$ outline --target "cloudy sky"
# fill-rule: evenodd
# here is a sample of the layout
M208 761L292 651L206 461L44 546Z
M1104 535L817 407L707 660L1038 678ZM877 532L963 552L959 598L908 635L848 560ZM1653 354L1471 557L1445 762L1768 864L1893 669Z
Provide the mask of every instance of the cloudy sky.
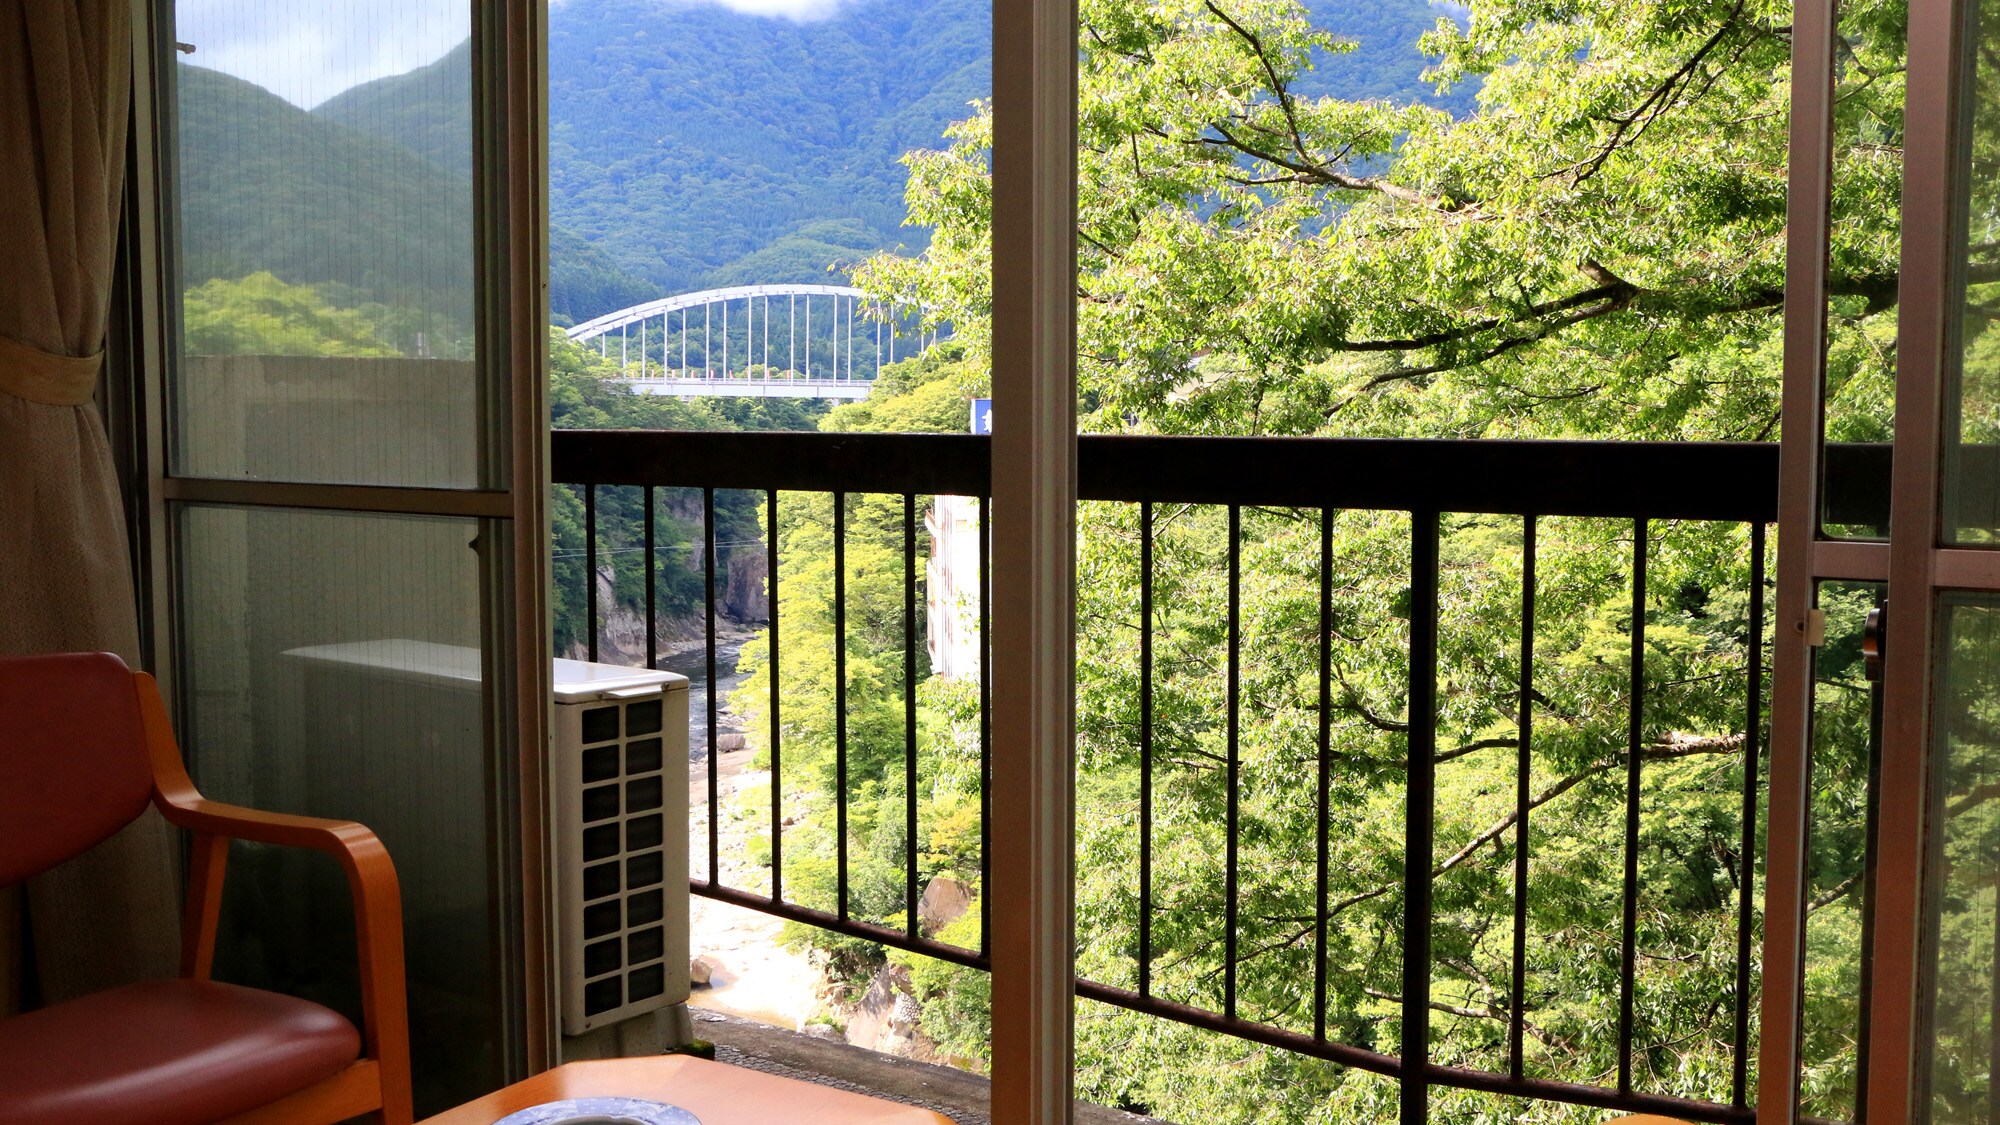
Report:
M469 36L470 6L465 0L177 0L177 38L197 49L187 61L244 78L307 109L359 83L409 70L433 61ZM849 0L659 0L663 3L713 2L746 13L804 21L827 17Z

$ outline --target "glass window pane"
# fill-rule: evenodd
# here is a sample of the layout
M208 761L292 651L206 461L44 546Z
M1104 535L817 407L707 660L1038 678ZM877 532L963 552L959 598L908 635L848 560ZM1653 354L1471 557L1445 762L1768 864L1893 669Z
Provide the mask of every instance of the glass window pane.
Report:
M881 375L902 393L936 393L938 379L973 380L952 342L958 327L917 265L938 220L925 201L940 171L975 163L978 144L946 135L955 120L981 118L990 85L991 6L980 2L860 4L836 0L727 0L713 4L570 0L549 8L551 400L555 427L678 430L936 429L939 411L870 411L861 401Z
M1947 386L1942 521L1946 542L1986 546L2000 545L2000 13L1990 5L1973 5L1979 16L1973 44L1969 150L1960 159L1967 200L1962 257L1964 289L1959 328L1960 367Z
M470 6L461 0L300 5L292 0L180 0L175 37L193 49L177 57L182 359L173 393L174 472L189 476L468 488L480 484L478 379L474 338L475 255L472 240Z
M1935 758L1933 816L1942 818L1932 846L1934 918L1931 945L1935 957L1934 1042L1930 1063L1931 1120L1938 1123L1989 1122L1995 1109L1994 1065L2000 994L1996 939L2000 924L2000 804L1993 799L2000 794L2000 598L1990 594L1948 594L1940 607L1938 668L1933 732Z
M1800 1113L1829 1121L1859 1121L1860 1069L1865 1054L1866 1014L1862 1009L1866 967L1871 956L1876 777L1879 769L1881 691L1869 678L1863 647L1869 612L1882 604L1886 586L1869 582L1824 582L1818 588L1817 604L1827 615L1826 642L1814 651L1810 827L1805 916L1805 976L1802 996L1800 1050Z
M394 859L402 890L413 1064L419 1117L503 1085L500 933L493 924L504 892L496 856L495 758L485 732L480 643L478 525L468 520L193 506L180 514L187 740L201 787L213 799L274 811L359 821L378 833ZM359 1021L349 891L340 870L322 857L244 845L232 854L217 976L327 1003Z
M1894 427L1897 323L1896 286L1899 269L1905 55L1907 51L1907 5L1897 0L1841 0L1837 26L1824 394L1822 533L1833 538L1884 539L1888 533L1890 445Z

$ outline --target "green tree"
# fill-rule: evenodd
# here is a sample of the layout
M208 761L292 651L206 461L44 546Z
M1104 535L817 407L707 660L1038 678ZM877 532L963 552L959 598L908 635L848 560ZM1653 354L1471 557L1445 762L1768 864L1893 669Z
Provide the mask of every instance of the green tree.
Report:
M1079 410L1089 431L1369 436L1769 439L1776 435L1784 245L1789 8L1753 0L1485 0L1424 38L1440 86L1481 83L1473 113L1302 92L1310 60L1346 51L1337 11L1320 24L1291 0L1083 0L1079 124ZM1246 1018L1311 1031L1314 933L1328 931L1328 1035L1393 1054L1399 1043L1411 525L1401 513L1244 510L1238 1006ZM1762 891L1741 881L1748 649L1769 623L1750 617L1748 528L1657 524L1647 552L1634 1079L1639 1090L1728 1100L1737 917ZM1615 1072L1634 548L1629 521L1542 520L1539 538L1525 1055L1529 1075L1602 1085ZM1519 520L1450 515L1443 525L1431 1057L1448 1064L1505 1070L1512 926L1514 763L1523 543ZM1177 507L1160 512L1156 538L1153 987L1160 996L1219 1009L1223 905L1225 512ZM1136 512L1128 505L1079 509L1078 970L1127 988L1136 978ZM1855 441L1882 435L1890 407L1901 136L1901 5L1844 5L1829 320L1834 428ZM1078 1028L1079 1093L1181 1120L1340 1121L1393 1113L1393 1082L1122 1011L1085 1004ZM1816 783L1807 1111L1852 1114L1856 904L1866 765L1866 690L1834 689ZM909 221L935 231L921 257L877 256L856 275L877 297L928 307L968 348L950 395L976 390L985 371L991 296L990 109L954 125L949 149L910 153ZM1335 636L1329 913L1313 902L1320 521L1330 520ZM920 400L944 388L896 382L828 426L957 429ZM934 1010L974 1020L937 1035L978 1054L979 976L941 967L919 978ZM1436 1091L1441 1120L1513 1119L1518 1107L1470 1092ZM827 738L827 720L809 707L786 727L787 762ZM818 779L797 796L810 855L828 793ZM1823 655L1822 677L1856 683L1858 654L1844 639ZM826 634L803 609L784 645L811 650ZM1850 637L1869 595L1856 590L1833 602ZM1592 1120L1596 1112L1539 1106L1535 1118ZM851 708L881 702L850 684ZM918 840L926 871L945 864Z
M1079 377L1087 427L1182 432L1771 438L1776 424L1775 341L1782 290L1790 7L1747 0L1472 4L1466 27L1443 19L1424 42L1440 84L1483 80L1476 113L1458 118L1420 104L1304 96L1296 89L1312 53L1343 51L1337 15L1322 29L1291 0L1085 1L1079 115ZM1840 89L1831 288L1836 349L1859 337L1894 303L1901 134L1900 3L1843 6L1850 60ZM860 276L878 292L930 306L972 340L982 339L990 305L990 107L954 127L950 149L911 153L910 221L937 229L921 258L877 257ZM1888 364L1873 346L1838 370L1837 399L1859 380L1879 399Z
M813 400L704 398L688 399L637 392L617 380L637 374L637 362L622 370L618 361L551 328L548 371L552 427L557 429L756 430L809 428L824 410ZM662 488L655 493L655 608L667 637L675 620L700 613L707 588L702 574L703 510L699 490ZM643 619L645 600L644 489L605 485L596 491L601 616L620 610ZM563 656L583 652L587 647L586 517L581 488L559 485L552 490L551 509L554 555L551 575L555 649ZM716 493L715 508L718 572L725 575L739 542L762 543L757 530L758 496L727 490Z
M925 574L929 536L921 524L932 498L864 494L848 497L844 513L846 815L851 912L881 924L904 925L908 729L905 690L915 676L919 889L940 874L976 884L980 872L978 686L930 676L923 603L905 633L905 519L914 514L917 555L907 561L918 576ZM840 714L835 709L840 672L836 635L832 496L786 496L780 501L779 675L781 778L788 814L797 824L785 839L787 898L832 912L837 901ZM949 341L916 358L887 367L866 400L835 407L821 423L824 429L850 431L963 430L967 396L984 378ZM731 701L762 761L768 763L773 670L767 636L745 646L740 665L747 675ZM789 938L827 952L836 974L862 977L883 958L880 947L793 925ZM915 643L915 666L906 662L907 643Z
M261 271L237 280L213 279L189 289L183 297L184 345L189 354L350 357L390 357L402 354L379 337L376 324L360 311L333 307L311 286L286 284L268 272Z

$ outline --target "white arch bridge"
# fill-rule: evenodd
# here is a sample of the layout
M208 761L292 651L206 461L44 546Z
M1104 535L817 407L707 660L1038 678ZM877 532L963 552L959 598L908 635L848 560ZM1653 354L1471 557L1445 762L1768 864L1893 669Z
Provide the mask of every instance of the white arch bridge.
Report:
M936 328L924 328L920 309L885 305L853 287L809 284L774 284L719 288L671 296L607 314L567 330L568 338L583 344L595 339L604 357L616 346L624 375L617 380L642 393L666 395L858 399L864 397L883 366L916 355L939 338Z

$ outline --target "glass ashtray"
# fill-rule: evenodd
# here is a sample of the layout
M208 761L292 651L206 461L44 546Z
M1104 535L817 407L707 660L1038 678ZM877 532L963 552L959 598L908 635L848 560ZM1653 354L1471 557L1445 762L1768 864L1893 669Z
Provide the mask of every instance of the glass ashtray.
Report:
M702 1125L694 1114L675 1106L641 1099L613 1097L592 1097L551 1102L517 1111L501 1119L494 1125Z

